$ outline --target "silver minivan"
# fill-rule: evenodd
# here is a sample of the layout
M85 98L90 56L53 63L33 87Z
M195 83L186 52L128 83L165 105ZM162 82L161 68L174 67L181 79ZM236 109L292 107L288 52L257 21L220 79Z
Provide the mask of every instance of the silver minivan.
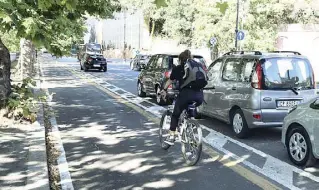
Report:
M209 66L208 71L209 82L204 91L204 98L205 102L199 108L199 112L203 114L226 122L232 125L233 130L238 138L244 138L248 136L251 128L270 127L281 127L284 119L288 112L289 108L302 102L306 102L316 96L314 73L309 60L297 52L283 51L278 51L263 53L258 51L248 52L241 51L239 52L230 52L217 59Z

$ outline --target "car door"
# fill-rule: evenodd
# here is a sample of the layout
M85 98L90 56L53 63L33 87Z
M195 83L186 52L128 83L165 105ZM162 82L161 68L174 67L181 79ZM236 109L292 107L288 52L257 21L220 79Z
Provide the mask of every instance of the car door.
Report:
M217 114L215 109L216 103L215 90L216 86L220 81L221 72L220 71L223 64L223 59L217 59L212 63L208 69L208 83L206 87L205 87L203 91L204 93L204 101L205 101L200 108L200 111L210 116L213 116Z
M221 80L218 86L216 86L215 91L215 95L216 107L214 108L220 120L228 121L229 119L229 112L232 106L237 104L238 99L240 95L237 89L241 84L242 82L241 76L242 70L242 66L241 59L239 58L234 57L232 58L227 58L223 66Z
M152 93L156 92L154 90L154 70L156 67L158 55L154 55L151 59L149 63L149 65L145 71L145 75L143 77L143 83L144 87L147 92L148 93Z

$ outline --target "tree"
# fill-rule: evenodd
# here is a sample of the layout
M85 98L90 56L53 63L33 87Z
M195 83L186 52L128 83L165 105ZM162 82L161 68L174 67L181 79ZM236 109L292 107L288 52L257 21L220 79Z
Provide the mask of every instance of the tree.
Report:
M34 45L38 47L44 46L50 52L57 56L61 56L69 53L72 44L84 35L85 28L84 25L84 20L86 15L98 16L102 18L111 17L114 11L119 9L119 5L117 1L102 1L98 0L82 1L67 0L63 1L49 1L45 0L31 1L4 0L0 2L0 31L5 32L13 30L17 32L16 37L19 38L26 39L25 42L32 45L25 47L29 47ZM10 63L10 59L5 58L1 60L1 67L9 68L1 71L7 73L0 75L0 80L5 82L5 84L0 83L0 100L7 100L8 90L10 93L10 79L5 77L10 77ZM0 55L9 55L8 50L0 39ZM23 53L21 56L24 57Z

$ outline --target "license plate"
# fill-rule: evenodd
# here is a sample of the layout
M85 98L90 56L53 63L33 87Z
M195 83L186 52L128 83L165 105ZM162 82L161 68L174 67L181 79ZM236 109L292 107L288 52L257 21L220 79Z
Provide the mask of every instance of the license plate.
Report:
M292 107L299 104L301 101L299 100L295 100L293 101L277 101L277 107L282 108L287 108Z
M94 64L94 66L96 66L100 67L100 64Z

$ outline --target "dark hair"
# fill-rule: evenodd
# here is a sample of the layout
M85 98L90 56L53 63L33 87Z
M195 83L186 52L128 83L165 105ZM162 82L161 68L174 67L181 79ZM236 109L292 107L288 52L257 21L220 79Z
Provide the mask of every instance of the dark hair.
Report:
M183 65L185 64L187 60L191 58L191 52L188 50L183 51L181 54L180 54L178 58L179 58L180 64Z

